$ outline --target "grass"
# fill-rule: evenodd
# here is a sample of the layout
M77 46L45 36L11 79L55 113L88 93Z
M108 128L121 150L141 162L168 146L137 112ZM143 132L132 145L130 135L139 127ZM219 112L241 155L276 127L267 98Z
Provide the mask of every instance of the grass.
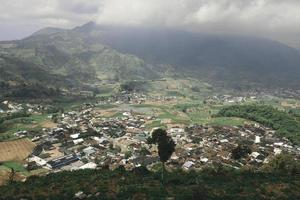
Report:
M9 170L9 168L3 165L0 165L0 171L5 170L5 171Z
M154 120L156 121L152 121L150 124L146 124L146 128L151 129L157 127L163 128L167 128L166 125L161 123L161 120Z
M111 104L100 104L102 105L97 105L96 108L103 109L103 110L108 109L115 108L118 106Z
M130 106L138 108L146 108L157 107L155 105L149 104L132 104L134 105L130 105Z
M172 96L181 97L185 97L185 95L178 91L167 91L167 96Z
M166 109L170 107L166 105L151 104L134 104L129 106L132 106L130 107L141 108L151 108Z
M27 171L24 166L20 163L12 161L8 161L10 162L5 162L1 165L3 170L4 169L6 168L9 169L13 168L16 172L25 172Z
M202 104L204 103L181 103L183 104L178 104L174 106L174 108L181 111L184 110L191 108L197 108L204 105Z
M112 118L123 117L123 112L116 112L116 113L109 117L107 118Z
M186 117L179 116L174 113L172 113L172 110L168 109L161 109L162 113L157 117L160 119L171 119L173 123L184 124L189 124L190 120L189 118L184 118Z
M244 125L247 121L247 120L239 118L231 117L219 117L215 118L211 118L211 121L207 123L211 125L228 126L240 126Z
M12 119L10 120L6 120L3 124L6 128L5 127L6 130L2 133L0 133L0 140L4 141L5 140L13 139L15 138L13 134L19 131L36 131L42 129L42 128L41 124L45 121L48 120L48 115L46 114L41 115L37 114L36 115L32 115L28 117L24 117Z
M170 106L166 105L154 105L148 104L132 105L133 107L144 108L142 107L149 108L157 108L159 112L158 119L147 125L148 128L159 127L166 127L160 122L165 119L170 119L172 123L185 124L187 125L192 124L205 124L218 125L223 126L221 125L236 126L242 125L248 121L240 118L228 117L211 118L211 116L217 113L222 107L222 105L212 105L204 104L198 100L193 102L185 103L178 103L180 104Z

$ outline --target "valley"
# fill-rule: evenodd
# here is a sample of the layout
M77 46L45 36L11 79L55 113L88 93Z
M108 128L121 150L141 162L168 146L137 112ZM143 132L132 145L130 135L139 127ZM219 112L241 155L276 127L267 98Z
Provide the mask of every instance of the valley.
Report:
M169 170L178 168L187 169L201 169L211 165L216 162L235 168L241 168L248 166L258 169L263 166L261 162L265 162L273 156L283 152L295 154L295 158L299 158L300 150L295 144L299 142L300 136L294 135L294 144L271 129L249 119L227 116L218 116L217 114L231 106L244 105L271 106L287 113L299 111L299 100L265 95L253 95L240 96L216 94L210 90L211 86L204 84L201 89L202 93L197 92L191 93L190 86L185 80L164 80L163 84L158 81L151 82L151 88L157 88L150 93L137 92L124 86L119 87L129 89L92 97L75 102L52 105L43 103L31 103L23 104L8 100L1 103L3 121L1 127L7 127L1 133L1 140L0 147L4 146L5 141L20 142L24 138L29 138L36 147L26 159L17 160L11 158L2 160L2 170L9 171L5 163L13 161L26 166L25 171L16 171L23 178L38 174L42 175L48 172L80 169L89 164L94 168L106 165L113 169L121 165L130 170L135 166L145 165L154 169L158 160L153 155L156 149L152 149L145 143L152 129L158 127L165 128L177 143L176 153L172 161L168 164ZM230 157L232 150L240 144L252 144L253 156L250 160L236 161ZM69 155L77 156L75 160L58 168L51 168L51 160L60 159ZM140 149L144 149L148 152L147 156L141 154ZM218 142L220 146L212 146L212 141ZM169 89L158 90L157 87L165 87ZM259 143L253 143L259 137ZM264 158L257 159L256 156L263 156ZM299 119L294 122L300 124ZM190 149L184 153L183 149ZM182 156L187 154L191 156Z
M1 199L6 199L20 190L12 199L53 199L57 198L80 199L197 199L198 195L204 195L203 199L235 199L234 192L240 199L246 196L250 199L270 197L274 199L294 199L299 197L300 147L300 52L279 42L260 38L197 33L185 31L152 29L128 27L101 26L91 22L71 29L45 28L21 40L0 42L0 187ZM174 142L174 150L165 162L161 158L160 143L150 143L156 130L165 131L167 140ZM141 179L143 184L138 184Z

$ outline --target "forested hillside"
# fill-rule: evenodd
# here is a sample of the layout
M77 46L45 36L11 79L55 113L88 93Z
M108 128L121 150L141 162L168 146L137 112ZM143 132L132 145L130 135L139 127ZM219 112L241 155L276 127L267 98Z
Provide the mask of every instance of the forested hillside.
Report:
M229 117L239 117L251 120L257 122L273 129L281 136L286 137L295 143L299 145L300 143L300 122L297 116L276 109L271 106L261 105L235 105L233 106L226 107L219 111L218 116Z

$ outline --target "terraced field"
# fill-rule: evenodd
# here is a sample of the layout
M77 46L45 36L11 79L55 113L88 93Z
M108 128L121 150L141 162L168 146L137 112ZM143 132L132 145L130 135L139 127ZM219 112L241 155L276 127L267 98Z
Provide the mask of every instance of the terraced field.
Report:
M25 159L33 150L36 145L28 139L18 139L20 140L8 141L4 142L0 142L0 162L9 161L21 161Z

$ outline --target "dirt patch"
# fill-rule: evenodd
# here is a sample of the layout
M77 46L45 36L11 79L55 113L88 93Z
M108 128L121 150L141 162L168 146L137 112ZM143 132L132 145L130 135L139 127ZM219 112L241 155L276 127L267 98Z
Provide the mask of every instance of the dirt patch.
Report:
M59 148L60 144L55 144L53 145L55 148L49 151L44 152L47 153L51 154L50 155L50 157L45 160L50 160L60 157L64 155L63 153L59 151Z
M280 103L282 104L281 105L284 107L299 108L300 108L300 103L297 103L299 102L292 104L294 103L291 103L284 101Z
M0 162L7 161L13 161L11 160L18 161L22 161L28 157L33 150L36 145L28 139L21 139L17 140L4 142L0 142Z
M7 170L1 170L0 168L0 186L3 185L7 182L9 175L9 171Z
M118 112L115 110L97 110L98 113L99 111L99 115L105 117L110 117L116 114Z
M49 120L47 120L41 123L41 127L46 128L53 128L57 127L57 124Z
M7 184L7 183L9 179L10 173L11 173L10 170L8 170L0 169L0 186ZM27 178L22 174L17 172L14 177L14 180L17 181L23 181Z

